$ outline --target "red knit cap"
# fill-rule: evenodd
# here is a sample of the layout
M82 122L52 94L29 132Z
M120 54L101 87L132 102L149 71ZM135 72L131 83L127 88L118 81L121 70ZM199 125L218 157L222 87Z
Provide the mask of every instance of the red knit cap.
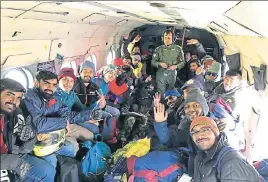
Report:
M196 118L191 122L190 128L190 132L192 131L194 127L200 125L209 126L213 132L216 136L219 136L220 132L215 121L212 119L208 117L201 116Z
M115 58L114 62L114 66L123 66L124 64L123 60L120 58Z
M62 68L59 73L58 76L58 80L62 79L61 78L69 76L70 77L74 79L74 82L76 82L76 78L77 79L75 75L74 76L74 72L73 68Z

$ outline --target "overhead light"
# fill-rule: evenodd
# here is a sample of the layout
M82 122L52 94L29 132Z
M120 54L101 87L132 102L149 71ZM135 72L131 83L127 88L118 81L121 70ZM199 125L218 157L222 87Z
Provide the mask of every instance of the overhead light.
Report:
M160 8L164 8L165 6L165 4L161 3L150 3L150 6Z

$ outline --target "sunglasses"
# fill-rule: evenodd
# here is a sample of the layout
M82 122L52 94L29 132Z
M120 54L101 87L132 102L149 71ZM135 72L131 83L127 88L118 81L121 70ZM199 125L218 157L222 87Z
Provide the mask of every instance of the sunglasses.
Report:
M206 72L206 75L210 76L217 77L218 74L216 73L210 72Z
M207 127L203 128L202 128L198 131L191 131L190 134L192 136L197 134L200 133L200 134L203 133L210 131L211 131L211 128Z

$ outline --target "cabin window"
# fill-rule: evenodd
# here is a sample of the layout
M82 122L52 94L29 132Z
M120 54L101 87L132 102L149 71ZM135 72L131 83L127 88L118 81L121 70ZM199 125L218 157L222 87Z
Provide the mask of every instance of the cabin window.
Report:
M115 51L114 50L110 50L108 55L107 58L107 64L112 64L115 57Z
M93 54L91 55L92 61L93 62L95 66L95 71L97 68L97 59L95 55Z
M16 69L12 69L7 72L4 76L4 78L9 78L17 81L23 85L26 89L28 88L32 88L34 84L34 78L32 74L28 69L24 68L20 68Z
M65 67L70 68L72 67L70 62L62 62L61 69L63 68L67 68Z
M26 68L22 68L22 69L27 76L28 82L28 88L33 88L34 84L34 77L32 73L27 69Z
M76 75L77 66L75 61L71 61L73 62L70 62L71 68L73 68L75 75Z

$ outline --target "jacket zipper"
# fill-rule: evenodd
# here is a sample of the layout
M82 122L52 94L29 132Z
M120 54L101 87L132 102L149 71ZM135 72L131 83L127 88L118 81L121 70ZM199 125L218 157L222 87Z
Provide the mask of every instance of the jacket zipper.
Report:
M86 88L86 86L84 90L85 94L85 106L87 103L87 99Z

